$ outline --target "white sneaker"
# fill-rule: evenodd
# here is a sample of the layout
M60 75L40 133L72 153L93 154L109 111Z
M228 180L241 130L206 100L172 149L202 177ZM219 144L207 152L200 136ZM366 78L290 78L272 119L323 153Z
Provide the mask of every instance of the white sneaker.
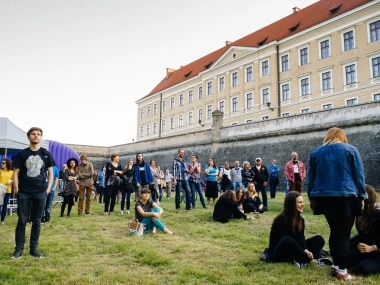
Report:
M125 212L128 214L130 214L130 211L128 210Z
M124 211L122 209L120 212L120 215L123 215L124 213Z

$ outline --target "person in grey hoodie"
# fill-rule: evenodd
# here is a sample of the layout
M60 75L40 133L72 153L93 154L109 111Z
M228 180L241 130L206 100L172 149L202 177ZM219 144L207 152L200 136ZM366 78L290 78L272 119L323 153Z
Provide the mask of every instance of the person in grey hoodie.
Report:
M234 189L235 193L238 188L243 188L242 179L242 168L238 165L240 165L239 161L235 161L235 167L233 168L231 168L230 173L232 181L233 187L233 191Z

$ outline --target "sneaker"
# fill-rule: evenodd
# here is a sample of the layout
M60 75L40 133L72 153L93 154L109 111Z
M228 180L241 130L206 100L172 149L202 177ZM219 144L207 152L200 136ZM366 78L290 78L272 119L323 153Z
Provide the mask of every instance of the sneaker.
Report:
M120 212L120 215L124 215L124 211L122 209Z
M78 212L78 215L81 215L82 213L83 212Z
M90 212L85 212L86 215L90 215Z
M295 266L299 269L304 269L307 265L307 264L296 262L298 261L293 261L294 266Z
M13 259L18 259L22 257L23 251L24 250L20 250L16 249L11 257Z
M168 199L171 199L169 196Z
M130 211L128 210L125 212L128 214L130 214Z
M327 258L321 258L316 260L317 262L317 266L322 266L329 265L329 266L333 265L333 263L331 259Z
M60 217L64 217L64 214L62 213L61 212Z
M338 270L336 278L339 280L344 280L344 281L348 280L347 281L355 279L356 278L352 275L350 275L346 270L346 273L344 274L339 273L339 272Z
M30 255L32 255L34 257L39 258L43 258L44 256L36 249L32 250L30 250Z
M45 223L45 218L41 218L41 224Z
M45 218L44 222L46 223L50 222L50 218Z
M98 204L101 206L104 204L100 203Z
M108 212L104 212L104 216L107 216L108 214Z

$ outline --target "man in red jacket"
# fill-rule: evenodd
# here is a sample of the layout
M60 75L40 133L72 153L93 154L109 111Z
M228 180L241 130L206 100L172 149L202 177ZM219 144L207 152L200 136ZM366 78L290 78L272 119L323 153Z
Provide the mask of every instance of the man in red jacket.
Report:
M289 191L296 191L300 193L301 193L302 189L302 180L303 182L306 176L306 172L304 164L300 161L298 159L298 155L296 152L292 152L291 156L291 160L286 163L285 168L285 175L289 182Z

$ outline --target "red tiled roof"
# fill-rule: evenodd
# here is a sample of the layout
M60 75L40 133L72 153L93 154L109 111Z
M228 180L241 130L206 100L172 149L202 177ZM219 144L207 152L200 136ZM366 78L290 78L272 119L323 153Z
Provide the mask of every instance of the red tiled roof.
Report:
M256 47L260 45L269 43L276 40L281 40L287 37L300 32L355 8L371 1L372 0L321 0L273 23L244 37L233 42L229 45L225 46L176 70L166 77L147 95L142 98L144 98L157 93L188 79L196 76L218 60L231 46Z

